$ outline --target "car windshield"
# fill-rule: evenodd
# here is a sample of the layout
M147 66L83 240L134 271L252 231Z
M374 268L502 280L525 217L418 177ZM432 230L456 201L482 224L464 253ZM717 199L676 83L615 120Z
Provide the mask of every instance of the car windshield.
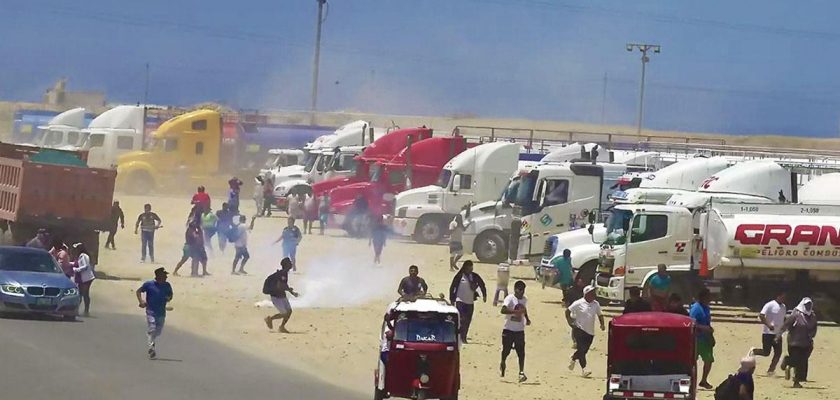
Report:
M436 183L437 186L444 188L448 187L449 185L450 180L452 176L452 171L448 169L443 169Z
M17 271L47 273L62 273L54 260L48 253L34 252L14 252L8 252L0 253L0 270L7 271Z
M395 339L400 341L430 343L457 343L456 326L453 319L442 320L438 319L405 319L397 321L395 328Z

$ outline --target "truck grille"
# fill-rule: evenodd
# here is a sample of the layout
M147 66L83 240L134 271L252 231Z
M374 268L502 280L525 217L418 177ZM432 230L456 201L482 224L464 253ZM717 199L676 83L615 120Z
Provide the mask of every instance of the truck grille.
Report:
M605 287L609 286L609 282L611 277L611 275L605 274L598 274L596 278L596 285Z
M51 287L45 287L31 286L27 288L27 294L34 296L42 296L55 297L59 295L61 291L59 288Z

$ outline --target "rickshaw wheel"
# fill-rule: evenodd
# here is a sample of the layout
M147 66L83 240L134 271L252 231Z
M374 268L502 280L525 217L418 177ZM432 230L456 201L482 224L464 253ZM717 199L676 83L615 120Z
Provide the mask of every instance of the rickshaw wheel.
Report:
M420 389L419 391L418 389L416 396L416 400L427 400L427 398L428 394L426 390Z
M384 400L385 398L385 393L384 391L377 388L375 388L374 396L374 400Z

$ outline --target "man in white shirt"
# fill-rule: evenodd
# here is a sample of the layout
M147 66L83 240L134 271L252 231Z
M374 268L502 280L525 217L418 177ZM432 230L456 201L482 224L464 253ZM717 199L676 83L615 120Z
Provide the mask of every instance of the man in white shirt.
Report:
M250 255L247 246L249 231L253 229L256 216L252 217L250 226L246 226L247 218L243 215L239 215L239 223L232 228L235 230L235 239L234 243L235 251L231 274L235 275L240 274L247 275L247 273L244 269L245 265L249 259ZM237 273L237 265L240 265ZM241 265L239 263L241 259Z
M473 271L473 264L471 260L466 260L459 271L454 277L450 287L450 302L454 303L459 312L460 326L460 334L461 342L466 344L468 339L468 334L474 312L474 303L478 296L478 289L482 294L485 304L487 300L487 291L485 283L479 275Z
M584 297L573 302L567 309L565 313L567 321L572 329L572 335L578 347L571 357L569 365L569 369L573 371L576 361L579 362L582 369L582 377L589 377L592 372L586 369L587 364L586 355L593 341L595 332L595 322L596 316L599 321L601 331L605 330L604 320L599 303L596 300L595 288L590 285L583 289Z
M528 379L524 372L525 352L525 325L532 325L526 307L527 303L527 299L524 295L526 286L523 281L517 281L514 285L514 293L506 297L500 312L505 316L505 322L502 334L502 349L500 369L501 376L504 377L506 368L506 359L512 348L516 351L519 364L519 383L524 382Z
M779 333L785 319L787 310L784 303L785 299L785 292L780 290L774 299L766 303L761 310L759 317L763 325L762 346L761 350L753 350L753 354L757 356L769 356L772 348L773 353L773 357L767 372L767 376L773 376L782 352L782 345L781 336L776 340L776 334Z

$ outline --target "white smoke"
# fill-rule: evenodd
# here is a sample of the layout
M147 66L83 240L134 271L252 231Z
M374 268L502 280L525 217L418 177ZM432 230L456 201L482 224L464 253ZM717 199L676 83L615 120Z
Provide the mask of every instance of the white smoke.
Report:
M352 253L340 256L327 256L307 260L304 273L290 275L291 286L301 295L297 298L289 297L290 302L294 308L338 308L362 305L377 299L392 299L397 297L396 290L400 277L405 274L404 268L386 265L373 265L369 252L362 252L362 254ZM254 305L258 307L272 307L270 300L263 300Z

